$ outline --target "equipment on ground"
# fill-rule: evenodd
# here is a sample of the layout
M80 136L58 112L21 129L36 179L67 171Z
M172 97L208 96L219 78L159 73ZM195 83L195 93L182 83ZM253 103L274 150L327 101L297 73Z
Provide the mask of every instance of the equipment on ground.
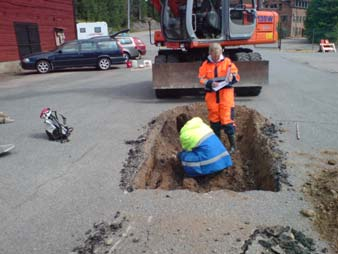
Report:
M332 52L336 53L336 48L334 43L330 43L329 40L325 39L321 39L320 41L319 48L319 52L325 53L328 52Z
M256 96L260 93L262 85L268 84L269 62L263 60L260 54L249 48L243 48L239 45L250 45L274 43L278 38L277 30L278 14L273 11L260 11L256 0L201 0L165 0L150 0L154 6L161 14L161 31L154 31L154 44L160 47L153 66L153 87L158 98L186 95L204 92L198 81L198 69L203 60L207 58L209 44L215 42L220 43L224 49L223 54L234 62L238 68L242 81L234 86L236 95L243 96L247 95Z
M15 148L15 145L11 144L8 144L4 145L0 145L0 155L10 152L11 150Z
M45 126L45 131L50 141L51 140L58 140L62 143L67 142L69 141L69 137L73 130L73 128L66 125L66 117L65 117L61 114L59 114L55 111L53 111L49 108L43 108L40 114L40 118L44 120ZM62 119L62 124L60 121L60 116Z

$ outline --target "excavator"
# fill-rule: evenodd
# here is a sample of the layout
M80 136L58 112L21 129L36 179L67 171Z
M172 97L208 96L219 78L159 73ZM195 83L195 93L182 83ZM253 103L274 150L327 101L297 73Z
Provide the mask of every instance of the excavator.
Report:
M268 84L269 78L269 62L262 59L261 55L251 49L254 45L275 43L278 39L278 34L277 30L279 18L277 12L260 10L260 0L213 0L150 0L154 7L160 14L161 30L155 31L153 43L160 48L152 66L153 86L157 98L176 97L203 93L203 88L198 81L198 70L203 60L207 58L209 45L217 41L223 48L223 55L230 58L238 67L241 80L235 87L236 96L258 96L263 85ZM245 44L251 47L244 48Z

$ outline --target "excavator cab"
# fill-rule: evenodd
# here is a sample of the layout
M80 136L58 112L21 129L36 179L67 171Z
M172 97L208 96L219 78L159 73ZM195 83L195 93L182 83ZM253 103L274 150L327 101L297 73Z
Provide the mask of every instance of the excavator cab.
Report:
M178 0L174 1L170 0L164 0L162 3L162 11L161 15L162 19L162 32L167 42L177 42L208 41L243 40L250 39L255 30L256 24L256 5L255 0Z

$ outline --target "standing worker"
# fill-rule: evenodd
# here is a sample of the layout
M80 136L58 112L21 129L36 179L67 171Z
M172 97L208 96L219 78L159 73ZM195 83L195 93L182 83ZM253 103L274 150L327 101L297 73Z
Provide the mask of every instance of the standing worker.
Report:
M231 61L229 58L223 56L221 44L216 43L212 43L209 48L209 57L204 61L199 69L199 76L200 82L204 87L206 92L205 99L208 110L208 117L211 127L217 136L220 137L221 129L223 129L229 140L230 146L230 153L234 152L236 148L235 135L234 110L235 105L234 100L234 89L232 85L240 80L237 67ZM225 81L227 85L223 85Z

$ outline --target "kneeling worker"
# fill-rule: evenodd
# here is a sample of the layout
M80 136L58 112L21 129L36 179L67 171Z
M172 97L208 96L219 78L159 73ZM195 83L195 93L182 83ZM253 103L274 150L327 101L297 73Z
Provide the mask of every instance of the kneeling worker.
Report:
M221 171L231 166L232 166L232 161L230 156L225 147L209 126L203 122L201 118L197 117L192 118L192 119L185 114L180 114L176 119L177 130L180 134L180 142L184 150L177 155L183 166L185 172L188 176L192 177L211 174Z

